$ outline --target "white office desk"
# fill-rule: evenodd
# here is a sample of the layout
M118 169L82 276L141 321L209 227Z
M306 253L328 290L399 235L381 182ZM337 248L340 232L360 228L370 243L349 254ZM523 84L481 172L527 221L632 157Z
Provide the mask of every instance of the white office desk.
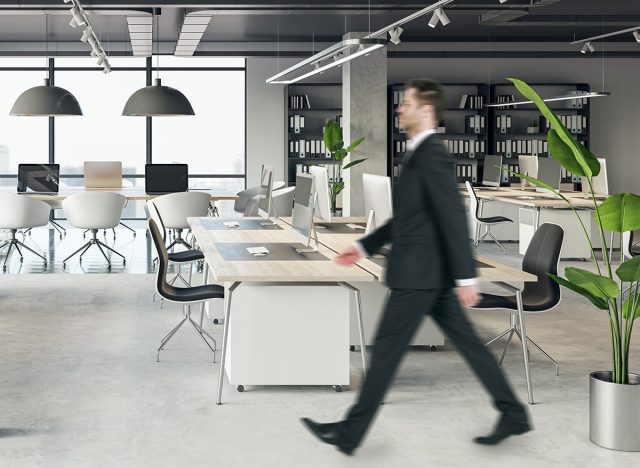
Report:
M561 258L587 258L591 256L589 244L585 238L581 227L575 218L576 214L568 207L564 200L558 199L555 195L542 193L531 190L520 190L512 188L502 188L495 190L490 190L479 187L474 189L482 204L481 209L481 217L504 216L513 220L513 223L503 223L492 227L492 233L500 240L519 241L519 253L524 255L533 236L539 225L543 223L554 223L562 226L565 231L565 239L561 253ZM595 232L592 217L594 208L592 200L584 199L581 192L563 192L561 194L570 200L588 231ZM601 245L599 238L592 234L592 242L596 248ZM469 212L470 233L474 231L475 224ZM462 194L468 198L466 190Z
M297 244L289 229L263 230L213 229L211 218L188 218L193 233L203 251L208 269L214 282L225 284L225 317L222 347L221 370L219 375L217 404L221 403L222 385L225 372L231 384L236 386L253 385L343 385L349 383L349 310L350 292L354 295L356 303L360 304L360 293L350 282L372 282L376 279L364 269L339 266L331 261L337 254L324 246L319 251L326 259L311 260L291 249L300 259L277 260L268 256L257 259L236 259L229 256L229 244ZM359 330L363 345L362 314L358 306ZM366 361L366 348L362 347L362 359L363 371ZM244 249L235 245L238 251Z
M98 189L79 187L65 187L60 189L59 194L49 195L34 193L25 193L24 195L37 199L45 201L63 200L68 197L78 194L84 193L105 192L119 193L131 201L144 201L152 199L159 195L148 195L142 187L127 187L107 189L102 188ZM210 199L214 201L221 200L237 200L239 197L225 189L213 188L207 189L192 189L195 191L205 191L210 193ZM17 193L15 187L0 187L0 193Z

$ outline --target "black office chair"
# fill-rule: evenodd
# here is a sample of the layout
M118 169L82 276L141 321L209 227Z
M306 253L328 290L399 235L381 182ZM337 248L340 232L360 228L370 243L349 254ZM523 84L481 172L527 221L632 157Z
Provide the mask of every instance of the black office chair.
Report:
M216 343L215 339L202 328L204 311L204 302L211 299L224 299L224 286L208 284L186 288L178 288L168 283L166 278L169 261L168 253L164 243L162 234L153 218L149 222L149 228L159 258L156 290L161 297L169 301L183 304L183 312L184 318L162 338L160 346L157 351L157 359L159 363L159 353L183 324L187 321L192 325L213 353L215 362ZM200 321L198 325L191 317L191 304L200 303ZM212 345L207 339L211 340Z
M548 277L546 273L557 274L559 261L564 235L564 230L560 225L545 223L537 229L527 249L522 266L522 270L538 277L537 282L526 282L522 294L523 313L527 314L548 312L557 306L561 299L561 288L555 281ZM508 335L507 342L498 364L502 364L514 334L521 340L531 344L556 365L556 375L560 374L558 363L530 338L523 336L517 324L517 305L516 296L501 296L490 294L482 294L481 302L473 309L504 309L510 313L510 325L508 329L485 344L486 347L503 336Z
M506 252L506 248L496 239L490 231L490 226L508 222L513 222L512 220L503 216L481 217L482 205L469 181L465 181L465 185L469 194L470 204L470 210L476 226L474 231L473 242L474 247L477 247L484 238L488 236L498 245L500 249ZM485 226L486 229L484 234L480 237L480 230L481 226Z

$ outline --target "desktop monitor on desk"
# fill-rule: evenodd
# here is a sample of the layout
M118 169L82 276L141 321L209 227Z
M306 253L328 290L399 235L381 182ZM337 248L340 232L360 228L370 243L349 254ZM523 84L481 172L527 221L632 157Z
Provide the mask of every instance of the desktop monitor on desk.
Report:
M518 165L519 169L518 172L533 178L537 178L538 174L538 157L530 155L519 155L518 158ZM523 187L527 186L532 187L536 187L530 182L525 180L524 184L522 184Z
M18 176L17 193L58 193L59 189L59 164L19 164L18 171Z
M494 187L499 188L500 186L502 175L502 156L496 155L485 155L484 160L483 174L482 185L486 187Z
M331 212L329 188L328 182L327 169L326 167L318 166L312 166L309 168L311 176L313 176L316 196L316 216L324 221L329 223L332 221Z
M84 184L85 188L122 188L122 161L84 161Z
M592 177L592 193L597 197L607 197L609 194L606 160L603 158L597 158L600 165L600 173L596 176ZM581 179L582 190L585 198L589 198L591 195L586 177L582 176Z
M312 174L298 174L296 177L296 182L294 196L294 204L302 205L308 207L312 207L314 206L309 204L312 202L313 184L314 180Z
M560 190L561 176L561 166L559 162L550 157L541 157L538 161L538 170L537 179L549 185L556 190ZM550 192L546 189L537 187L535 191L544 192Z
M188 189L188 166L185 164L145 164L145 192L148 194L158 195L179 192L186 192Z
M369 174L364 173L363 176L363 187L364 209L367 220L365 235L379 227L383 226L393 215L391 181L389 177Z
M278 217L275 211L272 198L273 192L272 188L273 184L273 169L269 166L263 166L261 177L261 192L259 196L258 207L258 212L259 216L266 217L268 220L273 215L276 219L268 223L262 223L265 225L275 225Z
M307 206L300 204L294 202L294 206L292 216L292 234L297 241L303 244L307 248L295 250L299 253L314 253L319 251L319 245L317 235L313 223L314 209L313 205ZM313 247L310 247L312 242L312 237L315 241Z

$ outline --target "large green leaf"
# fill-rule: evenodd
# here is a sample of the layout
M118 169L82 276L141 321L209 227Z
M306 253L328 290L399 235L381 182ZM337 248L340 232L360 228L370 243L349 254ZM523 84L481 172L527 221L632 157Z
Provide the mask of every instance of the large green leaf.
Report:
M582 169L581 174L591 177L593 174L590 167L575 140L557 116L551 110L537 93L526 82L512 78L508 78L509 81L513 82L520 93L535 104L546 119L550 122L551 126L558 134L560 138L570 149L576 162Z
M332 153L343 147L344 145L341 126L340 128L339 124L335 120L327 119L324 129L323 138L326 146Z
M366 159L366 158L364 159L360 159L352 161L347 164L343 167L343 169L347 169L360 163L364 162Z
M350 144L346 149L346 150L349 154L351 152L364 141L365 137L360 137Z
M636 281L640 281L640 256L636 256L626 261L617 268L616 273L619 278L623 281L630 282Z
M601 298L597 297L592 294L587 290L565 279L550 273L547 273L547 276L551 278L555 281L560 285L572 290L577 293L581 295L587 299L598 308L602 310L608 310L608 305L607 301Z
M623 305L622 312L624 318L629 319L630 317L634 320L640 317L640 298L637 294L633 294L628 297L626 301Z
M600 214L601 224L606 231L613 232L621 232L632 231L640 229L640 196L630 193L620 193L609 196L598 208ZM596 212L594 213L595 221L600 222Z
M565 270L565 275L569 281L587 290L593 295L602 299L613 298L617 298L619 291L617 283L610 278L605 276L599 275L583 269L572 267L567 267Z
M570 147L566 145L554 129L550 129L547 134L547 140L550 154L554 159L558 160L563 167L574 175L585 176L584 171L574 156ZM596 157L580 142L576 142L586 162L590 168L593 176L599 175L600 170L600 164Z

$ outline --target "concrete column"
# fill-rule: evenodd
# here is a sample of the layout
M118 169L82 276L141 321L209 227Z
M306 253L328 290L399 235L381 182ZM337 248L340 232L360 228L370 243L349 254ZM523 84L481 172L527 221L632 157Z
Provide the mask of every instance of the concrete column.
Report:
M343 172L345 187L342 193L343 216L364 216L362 177L364 172L382 175L387 175L387 48L383 47L374 51L369 55L357 58L342 65L343 119L343 135L346 146L358 138L364 136L366 140L345 160L367 158L367 161ZM367 33L347 33L342 38L347 39L364 37Z

